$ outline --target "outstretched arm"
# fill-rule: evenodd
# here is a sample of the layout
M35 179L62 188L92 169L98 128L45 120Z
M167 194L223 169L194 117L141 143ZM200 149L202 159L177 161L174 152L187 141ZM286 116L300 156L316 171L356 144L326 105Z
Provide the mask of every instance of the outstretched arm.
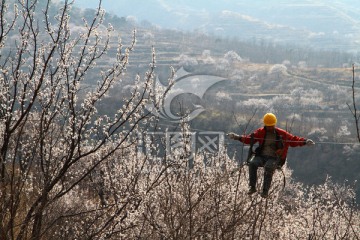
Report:
M231 139L235 140L239 140L240 142L241 138L239 135L238 135L234 133L231 132L226 135Z
M229 138L234 139L232 140L237 140L245 144L250 144L252 140L251 141L252 137L251 136L252 134L238 135L234 133L228 133ZM261 129L257 129L254 133L254 140L253 138L254 143L259 141L261 135L260 132Z
M285 139L284 139L290 147L305 146L310 146L315 145L315 142L313 140L309 139L307 139L303 137L296 136L286 132Z

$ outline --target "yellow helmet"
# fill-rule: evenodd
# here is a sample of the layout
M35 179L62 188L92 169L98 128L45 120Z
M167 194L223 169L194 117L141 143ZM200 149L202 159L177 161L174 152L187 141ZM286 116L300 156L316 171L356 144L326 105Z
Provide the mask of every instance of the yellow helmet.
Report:
M272 113L266 113L263 118L264 125L267 126L275 126L277 122L277 120L276 116Z

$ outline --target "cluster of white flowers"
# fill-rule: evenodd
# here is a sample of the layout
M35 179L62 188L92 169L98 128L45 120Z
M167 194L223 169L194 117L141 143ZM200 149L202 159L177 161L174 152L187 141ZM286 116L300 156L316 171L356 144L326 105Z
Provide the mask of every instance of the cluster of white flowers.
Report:
M287 72L287 67L283 64L276 64L272 66L271 67L269 70L268 74L286 74Z

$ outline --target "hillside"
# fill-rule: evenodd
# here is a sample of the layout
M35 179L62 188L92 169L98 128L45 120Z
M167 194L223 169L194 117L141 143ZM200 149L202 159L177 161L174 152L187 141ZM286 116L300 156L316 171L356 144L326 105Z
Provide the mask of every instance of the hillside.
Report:
M147 22L140 25L128 18L107 14L100 8L96 10L72 8L73 1L23 1L5 0L0 7L0 239L117 239L311 239L358 239L360 213L355 191L359 191L356 181L359 177L359 143L354 136L354 122L351 115L352 90L347 85L352 77L351 66L357 57L346 53L307 50L263 42L221 38L200 33L161 29ZM289 151L286 165L275 174L270 189L267 185L275 168L275 159L271 159L273 169L259 168L257 180L244 163L248 147L241 144L235 134L225 134L231 132L246 134L263 125L262 118L265 112L276 113L278 126L305 139L295 138L281 130L287 144L300 147ZM275 141L276 149L287 150ZM249 192L248 179L253 183ZM355 80L359 79L357 70Z
M130 56L127 73L122 80L110 93L110 97L101 102L99 114L110 114L128 95L128 90L134 83L135 74L145 75L151 61L152 46L155 50L156 62L156 75L165 85L172 65L176 71L182 67L192 75L222 76L225 80L208 87L202 99L191 94L176 97L172 109L173 113L177 114L186 109L190 111L194 110L194 104L202 106L206 110L191 122L191 127L201 131L248 132L252 129L244 128L255 110L256 114L250 125L253 129L261 125L259 120L265 111L274 111L279 117L280 127L291 128L294 133L313 138L318 142L314 151L298 149L291 152L289 158L289 166L294 169L294 176L307 183L321 183L328 174L340 182L346 179L352 181L360 178L355 162L359 154L354 135L354 122L347 105L351 100L351 83L352 79L351 64L358 61L358 56L344 52L317 50L293 45L283 45L254 39L249 41L204 34L198 31L182 31L159 28L149 22L135 23L124 17L108 13L103 24L103 29L110 23L120 34L122 45L127 46L131 44L133 30L136 29L136 45ZM82 15L89 21L94 14L94 9L80 9L76 7L72 9L71 24L74 37L81 31ZM95 73L108 67L112 57L115 57L119 36L115 33L111 38L111 47L106 57L99 61L93 71ZM97 81L96 74L89 74L85 88L94 87ZM229 155L233 154L239 146L229 149ZM12 48L3 48L4 55ZM356 68L356 81L360 71ZM57 8L52 6L51 11L55 12ZM15 33L9 37L15 38ZM165 126L173 124L166 122ZM239 160L244 156L238 156ZM305 160L300 159L305 156Z
M176 70L183 66L190 74L204 74L221 76L227 79L208 89L203 99L190 95L178 96L172 111L176 114L181 111L176 107L187 108L191 112L194 103L202 105L207 110L190 123L194 129L210 131L243 131L247 121L255 110L259 119L264 111L275 111L280 117L280 127L291 128L294 133L314 138L318 143L314 151L299 149L291 151L289 158L289 166L294 169L294 176L307 183L320 183L329 175L340 182L346 179L352 181L359 178L358 172L353 165L358 157L358 146L354 140L354 123L347 105L350 101L352 75L350 65L358 60L356 56L342 52L317 50L297 46L279 45L254 41L250 42L211 36L196 32L184 32L173 30L161 29L147 23L147 25L135 25L137 42L134 50L131 55L128 68L129 75L118 88L113 91L112 97L102 103L105 112L111 110L111 105L123 100L123 96L120 92L126 95L127 87L132 85L132 75L146 71L151 60L151 47L155 47L156 59L156 73L164 84L170 73L169 69L172 65ZM122 34L123 44L129 43L133 26L124 19L123 25L114 25ZM236 53L240 59L228 59L225 55L230 52ZM119 18L110 14L106 18L108 22ZM252 127L259 126L259 121L254 119ZM234 114L240 120L240 124L234 121ZM236 149L230 149L231 156ZM118 38L114 37L114 46ZM345 158L347 163L343 164Z

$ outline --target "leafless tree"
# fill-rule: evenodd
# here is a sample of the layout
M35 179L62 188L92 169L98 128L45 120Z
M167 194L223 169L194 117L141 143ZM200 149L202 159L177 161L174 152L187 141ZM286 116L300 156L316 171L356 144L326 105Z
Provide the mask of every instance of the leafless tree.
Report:
M356 97L355 77L355 66L353 63L352 68L352 104L348 104L347 102L348 107L354 118L355 125L356 129L356 135L359 142L360 142L360 128L359 124L360 120L360 115L357 108Z

